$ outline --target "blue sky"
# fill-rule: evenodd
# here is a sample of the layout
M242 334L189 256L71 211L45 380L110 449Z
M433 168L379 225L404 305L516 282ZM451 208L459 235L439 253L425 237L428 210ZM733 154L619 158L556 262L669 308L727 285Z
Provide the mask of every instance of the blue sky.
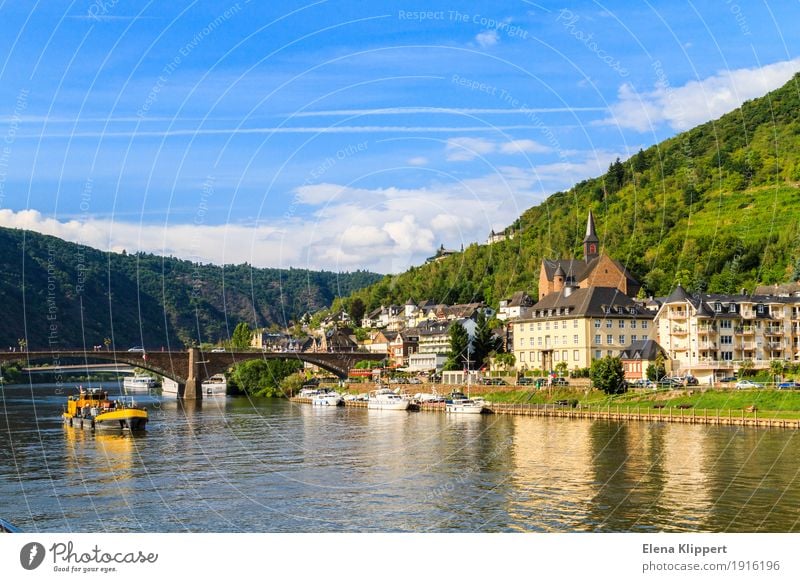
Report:
M795 2L523 2L153 2L97 1L0 2L0 225L39 231L104 249L153 252L206 262L399 272L431 255L441 243L450 248L481 241L551 193L604 171L610 162L719 115L786 82L800 68L799 5Z

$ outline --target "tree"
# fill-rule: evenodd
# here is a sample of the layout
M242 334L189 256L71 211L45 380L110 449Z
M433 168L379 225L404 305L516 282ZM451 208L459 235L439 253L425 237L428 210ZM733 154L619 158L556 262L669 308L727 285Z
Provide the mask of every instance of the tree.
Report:
M27 345L27 341L25 338L21 338L19 339L18 340L18 344L21 352L25 352L26 350Z
M773 377L775 376L779 377L778 382L782 381L781 380L785 369L785 361L777 359L770 360L770 371Z
M112 341L110 338L106 337L105 339L104 337L103 344L104 344L107 351L109 351Z
M238 349L245 349L251 346L252 332L249 326L246 322L240 322L234 330L231 340L232 347Z
M590 375L593 385L607 394L617 394L624 393L627 388L624 379L624 372L622 362L619 357L614 357L609 356L593 361L591 366Z
M752 375L754 370L754 364L752 360L745 360L740 363L739 369L739 377L742 378Z
M647 368L646 373L648 380L655 382L663 378L666 374L666 370L663 362L656 361L654 364L649 364Z
M501 344L500 340L494 334L492 329L489 325L486 317L484 311L479 311L476 321L476 328L472 346L472 360L475 364L476 369L482 367L492 352L498 350Z
M516 362L516 356L512 353L499 353L495 355L494 359L497 365L503 366L506 371L515 366Z
M293 359L282 360L276 359L268 360L250 360L237 365L229 374L230 383L240 390L254 396L281 397L285 395L281 389L281 383L284 378L302 369L303 365L301 361Z
M361 298L355 297L350 303L349 307L348 312L351 318L356 326L360 326L366 310L366 307L364 303Z
M568 364L565 362L561 361L554 366L555 370L558 375L559 376L563 377L567 375L568 368Z
M461 370L465 369L470 343L468 332L459 322L455 321L451 325L449 330L450 348L447 360L444 367L445 370Z

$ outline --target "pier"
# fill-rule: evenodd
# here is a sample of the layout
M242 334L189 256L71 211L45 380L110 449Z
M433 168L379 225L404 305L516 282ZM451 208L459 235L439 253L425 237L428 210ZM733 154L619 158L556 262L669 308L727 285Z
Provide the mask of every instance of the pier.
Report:
M759 416L757 409L750 412L743 410L682 409L674 407L655 409L642 407L628 408L609 406L580 406L573 407L554 404L531 404L487 403L485 411L489 414L535 417L548 417L576 419L638 422L652 422L742 426L761 428L800 429L800 419L782 419ZM411 410L445 413L445 403L418 403ZM367 401L344 401L345 406L357 408L367 408ZM311 404L311 398L292 397L291 402Z

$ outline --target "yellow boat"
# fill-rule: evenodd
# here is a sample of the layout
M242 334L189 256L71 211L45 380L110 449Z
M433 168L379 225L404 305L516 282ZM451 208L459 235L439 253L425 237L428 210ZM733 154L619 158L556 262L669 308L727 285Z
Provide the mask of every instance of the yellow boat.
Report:
M66 409L62 416L65 424L72 427L98 429L144 430L148 419L148 414L145 408L136 406L132 401L128 404L120 400L115 401L109 399L107 391L100 389L85 390L81 388L78 395L69 396Z

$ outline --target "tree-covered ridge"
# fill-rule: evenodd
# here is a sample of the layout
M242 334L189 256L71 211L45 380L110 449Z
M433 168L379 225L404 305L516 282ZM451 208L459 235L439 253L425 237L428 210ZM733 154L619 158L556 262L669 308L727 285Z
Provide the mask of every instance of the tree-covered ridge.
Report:
M328 307L336 297L349 294L380 279L380 275L363 271L351 273L318 272L300 269L259 269L246 264L218 266L141 253L133 255L109 253L31 232L0 228L0 301L4 315L0 333L0 349L16 346L19 338L27 337L29 349L103 345L104 338L112 338L114 346L122 350L137 344L152 349L182 348L186 345L229 339L238 322L246 322L253 327L284 325L306 313Z
M604 252L621 261L652 295L666 295L678 281L693 291L732 292L800 277L800 101L800 75L796 75L788 84L721 117L611 164L605 175L581 182L567 192L555 192L545 202L524 212L515 225L516 238L491 245L471 245L461 253L383 280L354 294L370 309L382 304L402 303L410 297L418 301L457 302L485 301L493 306L519 289L536 296L540 263L543 258L581 257L586 217L590 208L594 214Z

